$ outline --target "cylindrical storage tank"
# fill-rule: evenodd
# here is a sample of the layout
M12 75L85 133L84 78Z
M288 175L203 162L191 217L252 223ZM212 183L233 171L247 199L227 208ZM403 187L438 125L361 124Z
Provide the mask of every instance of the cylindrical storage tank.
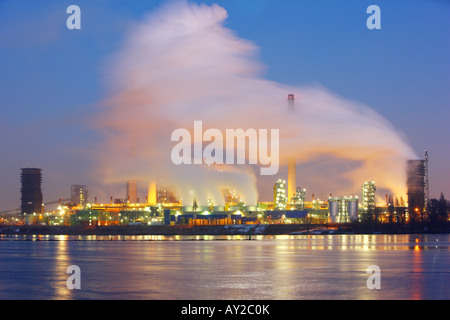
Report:
M358 221L358 199L348 199L347 205L347 209L348 215L350 222L354 222Z
M340 200L336 198L331 198L328 200L329 204L329 222L334 223L336 223L339 212L339 208Z

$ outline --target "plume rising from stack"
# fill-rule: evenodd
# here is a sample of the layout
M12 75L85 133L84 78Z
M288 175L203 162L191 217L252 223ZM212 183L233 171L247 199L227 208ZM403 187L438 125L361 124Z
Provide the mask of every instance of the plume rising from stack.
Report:
M292 88L264 79L261 74L263 69L256 57L257 49L251 42L239 38L222 24L228 16L225 9L217 5L210 6L176 2L151 13L131 31L120 49L107 64L106 73L107 97L102 104L96 126L105 137L98 149L98 168L106 182L117 183L136 176L146 183L160 178L177 187L178 196L190 206L195 198L200 205L206 205L209 197L218 205L223 205L223 188L228 187L241 194L247 204L254 204L258 201L257 176L252 165L228 165L219 167L203 165L177 166L171 162L171 132L177 128L191 128L195 120L202 120L205 127L216 128L224 132L229 128L280 129L280 165L288 165L289 159L295 158L297 165L312 163L319 158L341 159L352 164L351 168L342 172L336 170L326 185L330 193L341 187L340 183L332 184L333 179L343 178L358 186L367 179L376 180L379 187L386 188L396 193L405 193L405 159L415 158L414 152L389 123L369 107L345 100L321 87ZM302 98L298 108L294 114L286 110L286 94L290 92ZM302 177L313 179L315 171L302 173Z

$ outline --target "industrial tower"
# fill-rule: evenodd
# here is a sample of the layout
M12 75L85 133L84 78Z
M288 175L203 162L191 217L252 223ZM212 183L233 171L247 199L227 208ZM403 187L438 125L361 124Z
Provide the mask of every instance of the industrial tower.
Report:
M157 201L157 187L156 182L157 181L154 180L150 181L148 189L147 203L151 205L156 205Z
M425 180L426 172L426 168L425 161L420 159L416 159L412 160L407 160L407 188L408 206L408 210L409 216L412 221L421 219L424 212L426 199L426 178Z
M86 185L71 185L71 202L80 205L84 205L89 202L88 195L88 189Z
M291 199L296 196L296 162L294 157L288 159L288 190L287 201L290 205ZM288 94L288 108L289 112L294 112L294 107L295 99L294 94Z
M429 180L428 173L429 175L428 168L428 153L426 149L425 152L425 209L424 207L425 213L428 213L429 197Z
M20 177L21 183L21 214L38 214L43 213L43 196L41 187L42 179L42 169L38 168L22 168Z

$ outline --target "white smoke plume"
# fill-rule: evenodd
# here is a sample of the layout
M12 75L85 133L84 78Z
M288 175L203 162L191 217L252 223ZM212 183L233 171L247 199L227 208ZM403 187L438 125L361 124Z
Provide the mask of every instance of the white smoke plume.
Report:
M384 188L396 193L405 193L405 159L416 158L413 151L389 123L369 107L345 100L321 87L293 88L264 79L262 75L263 67L257 60L257 49L251 42L239 38L223 24L227 17L227 10L217 5L198 5L182 1L169 4L148 15L131 30L122 47L108 62L106 69L107 96L96 119L96 126L104 136L104 141L98 148L98 167L105 182L123 184L125 180L135 179L145 182L162 179L169 185L175 186L185 205L192 205L193 199L197 199L199 205L205 205L209 195L217 205L223 205L222 188L229 187L241 194L247 204L254 205L258 200L257 182L259 171L250 166L238 165L223 165L220 170L204 165L173 165L170 158L171 150L175 143L171 141L171 132L178 128L192 129L194 121L201 120L205 129L216 128L222 130L238 128L280 129L280 165L286 164L289 157L295 157L299 166L306 165L324 157L349 161L353 166L342 174L336 170L323 187L329 192L339 192L339 183L332 182L342 177L359 186L366 180L375 180L378 187ZM296 95L295 113L288 113L287 96L290 92ZM316 171L298 173L306 180L313 181Z

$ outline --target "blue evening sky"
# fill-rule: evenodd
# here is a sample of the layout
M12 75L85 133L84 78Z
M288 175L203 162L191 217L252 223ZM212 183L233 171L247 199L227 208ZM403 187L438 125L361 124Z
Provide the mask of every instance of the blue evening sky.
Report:
M218 3L228 11L226 26L236 32L239 37L250 40L259 47L260 60L266 66L265 77L276 82L292 85L320 84L343 97L369 105L385 117L406 136L416 152L422 156L426 148L430 154L431 197L438 197L441 191L450 199L449 159L450 153L449 103L450 99L450 0L312 0L308 1L280 0L207 0L194 2L210 4ZM19 207L20 191L19 176L21 167L39 167L44 169L44 202L68 196L71 184L89 184L84 170L90 166L89 159L80 155L79 150L98 138L95 132L85 124L94 111L93 107L103 96L102 68L107 58L118 49L129 27L164 2L151 0L39 1L1 0L0 8L0 210ZM66 25L66 9L71 3L81 7L81 30L67 30ZM381 30L370 30L366 27L367 7L374 4L381 8Z

